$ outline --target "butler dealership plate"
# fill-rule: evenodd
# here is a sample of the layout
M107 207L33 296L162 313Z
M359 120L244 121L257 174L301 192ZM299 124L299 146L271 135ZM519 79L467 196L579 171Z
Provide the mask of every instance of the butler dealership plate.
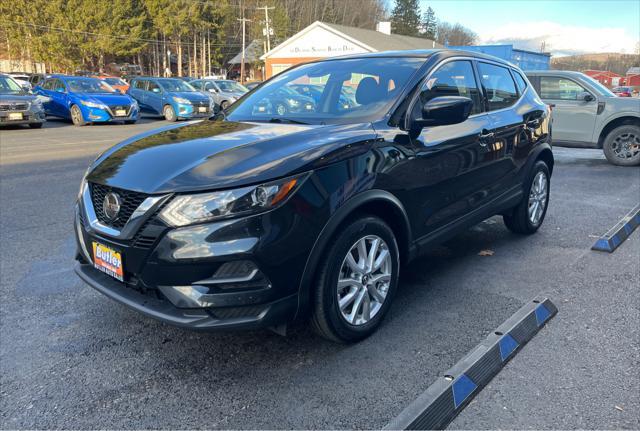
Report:
M124 281L122 259L121 253L109 247L93 241L92 245L93 251L94 267L99 270L115 278L120 281Z

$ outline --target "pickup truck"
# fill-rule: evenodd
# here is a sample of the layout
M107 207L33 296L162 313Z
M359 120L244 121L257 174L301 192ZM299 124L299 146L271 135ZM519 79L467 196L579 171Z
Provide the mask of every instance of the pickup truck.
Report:
M618 97L602 84L583 73L571 71L548 70L525 72L528 78L542 100L552 108L553 123L552 127L554 144L578 147L601 148L610 163L622 166L640 166L640 98L626 98Z

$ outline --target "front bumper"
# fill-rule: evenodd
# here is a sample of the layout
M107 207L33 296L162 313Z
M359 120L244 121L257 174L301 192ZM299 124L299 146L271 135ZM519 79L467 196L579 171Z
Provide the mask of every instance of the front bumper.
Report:
M92 123L99 122L131 121L137 121L139 118L139 109L132 106L127 109L126 115L117 116L111 109L105 109L89 107L85 105L81 105L81 110L85 121Z
M183 104L177 103L175 107L175 111L178 118L183 119L204 118L209 118L212 114L211 105L193 104ZM205 109L205 111L201 111L201 107Z
M2 111L0 114L0 125L27 124L44 123L46 120L46 116L44 111L19 111L22 114L22 120L9 120L9 111ZM16 113L17 111L13 111L10 113Z
M198 329L259 328L285 323L294 319L298 310L298 292L304 266L318 233L304 223L303 216L295 210L296 196L280 208L263 214L179 228L171 228L162 223L155 215L166 200L160 198L147 215L138 217L118 232L109 232L92 221L95 215L92 210L89 187L84 187L82 203L76 207L75 229L78 246L76 273L89 285L113 299L145 314L171 324ZM118 281L93 267L93 242L101 244L121 252L124 271L124 282Z

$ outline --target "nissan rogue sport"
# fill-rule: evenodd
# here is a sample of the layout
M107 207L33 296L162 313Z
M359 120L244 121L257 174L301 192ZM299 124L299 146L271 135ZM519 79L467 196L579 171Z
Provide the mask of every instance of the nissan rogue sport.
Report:
M342 57L300 65L279 74L210 119L190 124L173 125L126 140L106 151L91 164L83 178L76 208L75 227L78 243L76 272L86 283L111 298L151 317L179 326L203 330L269 327L281 331L294 319L308 319L324 338L350 343L368 336L380 325L395 296L401 267L434 245L493 215L501 214L508 229L520 234L533 234L542 224L547 210L553 161L549 112L520 70L498 59L480 54L446 50L375 53ZM324 87L314 109L281 114L270 100L283 89L308 82ZM354 103L346 110L339 100L346 87L354 90Z

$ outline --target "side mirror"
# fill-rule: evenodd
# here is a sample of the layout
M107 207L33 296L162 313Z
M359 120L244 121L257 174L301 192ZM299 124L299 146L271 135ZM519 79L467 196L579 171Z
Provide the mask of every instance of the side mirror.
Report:
M160 93L160 89L158 88L153 88L152 91L154 93Z
M473 102L470 98L458 96L442 96L433 98L424 104L421 111L421 118L413 120L414 125L420 128L425 127L457 124L465 121L469 116L473 106Z
M580 93L578 96L578 100L581 100L586 102L590 102L596 99L590 93L585 91L585 92Z

